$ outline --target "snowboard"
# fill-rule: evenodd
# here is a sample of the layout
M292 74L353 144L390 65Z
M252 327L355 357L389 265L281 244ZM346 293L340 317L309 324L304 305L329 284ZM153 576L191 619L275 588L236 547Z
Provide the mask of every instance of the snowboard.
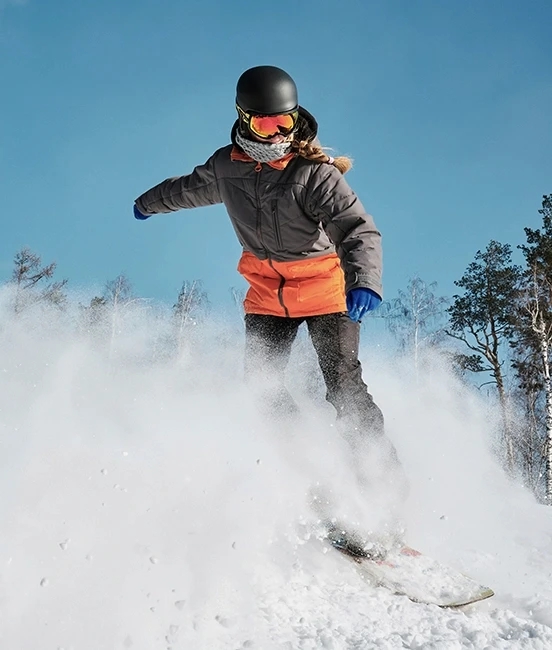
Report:
M436 605L443 608L457 608L486 599L494 595L494 591L460 572L408 546L399 546L388 551L385 557L363 557L350 552L345 548L330 542L332 547L355 564L357 573L370 584L384 587L399 595L404 595L414 602Z

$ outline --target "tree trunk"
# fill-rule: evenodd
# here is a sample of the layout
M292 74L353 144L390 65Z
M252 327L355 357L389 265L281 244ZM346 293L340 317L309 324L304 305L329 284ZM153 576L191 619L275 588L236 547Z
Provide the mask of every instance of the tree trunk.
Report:
M194 280L188 288L187 283L183 288L179 297L178 341L178 351L179 355L182 354L184 347L184 335L189 318L193 305L196 289L196 281Z
M111 328L108 352L108 366L110 373L112 369L113 359L115 352L115 343L117 334L119 293L117 291L113 297L111 319Z
M501 409L501 415L503 423L503 437L506 459L506 468L510 475L513 475L514 469L514 453L512 437L512 428L511 424L508 400L505 389L502 374L499 366L495 365L494 375L495 376Z
M546 468L545 501L548 505L552 505L552 384L550 370L550 343L546 333L546 329L542 315L540 315L541 327L540 338L540 342L543 370L546 409L545 414L546 438L545 454Z
M419 386L419 330L417 319L415 320L414 337L414 362L415 370L416 382Z

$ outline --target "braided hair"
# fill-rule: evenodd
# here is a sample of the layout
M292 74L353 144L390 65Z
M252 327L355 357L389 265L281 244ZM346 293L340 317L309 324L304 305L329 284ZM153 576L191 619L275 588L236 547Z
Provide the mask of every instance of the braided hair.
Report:
M311 124L301 113L298 120L298 125L291 146L292 151L298 155L308 160L315 162L331 164L335 166L343 175L352 168L352 160L346 156L340 156L335 158L327 154L316 138L316 131L313 132L311 125L313 121L312 116L303 110L303 112L310 118Z

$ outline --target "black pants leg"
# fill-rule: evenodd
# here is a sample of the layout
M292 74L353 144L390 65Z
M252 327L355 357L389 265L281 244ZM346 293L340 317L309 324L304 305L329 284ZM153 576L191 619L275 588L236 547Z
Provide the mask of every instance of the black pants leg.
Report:
M359 350L360 324L351 320L346 312L310 317L306 319L312 341L316 351L327 389L326 399L336 408L341 431L350 444L354 453L359 479L364 485L378 482L393 486L396 493L403 499L407 489L405 477L395 448L390 439L385 435L383 413L375 403L362 378L362 368L358 358ZM372 458L371 467L367 472L364 466ZM379 479L374 475L379 473Z
M364 459L378 449L379 470L388 484L407 486L393 443L384 434L384 419L381 411L374 401L362 379L362 369L358 358L360 325L352 321L345 312L325 315L302 318L290 318L262 315L246 314L245 319L246 332L245 369L246 380L259 396L265 412L271 417L279 418L298 415L299 409L284 384L285 371L300 324L306 320L311 339L315 348L327 389L326 398L336 409L343 433L355 452L355 458L359 465L357 469L361 483L369 482L371 471L368 476L361 466Z
M326 398L336 409L338 417L346 419L352 428L359 429L366 435L379 436L384 433L384 419L381 411L374 401L362 379L362 368L358 358L359 348L360 324L352 321L346 313L335 313L325 315L309 317L307 321L310 336L318 356L319 363L327 389Z
M296 337L298 329L304 318L290 318L266 315L246 314L245 319L246 338L245 343L245 374L246 380L258 394L263 404L263 409L271 416L283 417L295 415L299 412L299 408L285 387L284 379L285 371L291 352L293 342Z

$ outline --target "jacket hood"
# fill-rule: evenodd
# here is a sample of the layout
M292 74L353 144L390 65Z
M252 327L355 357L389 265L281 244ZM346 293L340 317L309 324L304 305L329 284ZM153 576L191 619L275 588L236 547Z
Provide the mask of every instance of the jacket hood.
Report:
M313 115L301 106L298 107L299 112L298 127L296 133L296 138L300 140L305 140L309 142L313 142L316 139L318 131L318 124ZM231 140L233 145L238 146L235 140L235 134L239 126L239 120L236 120L231 131Z

